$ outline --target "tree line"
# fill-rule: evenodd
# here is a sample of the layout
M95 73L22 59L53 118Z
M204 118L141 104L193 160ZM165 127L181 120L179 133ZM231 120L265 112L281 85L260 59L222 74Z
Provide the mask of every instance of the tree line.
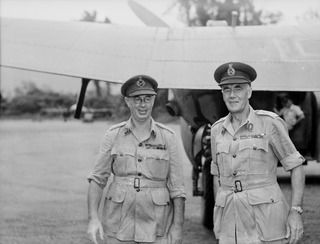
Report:
M41 88L31 81L26 82L22 82L22 84L14 90L13 95L9 96L1 96L0 111L0 115L2 118L15 117L31 117L40 116L45 118L60 117L67 116L72 117L75 109L75 105L77 101L77 94L57 92L47 88ZM121 94L120 93L112 94L106 91L111 86L100 87L100 95L97 95L97 90L88 90L85 98L83 110L84 113L93 113L97 117L103 119L122 119L129 116L129 111ZM159 116L165 112L165 104L167 100L167 90L160 90L156 99L154 113L155 117Z

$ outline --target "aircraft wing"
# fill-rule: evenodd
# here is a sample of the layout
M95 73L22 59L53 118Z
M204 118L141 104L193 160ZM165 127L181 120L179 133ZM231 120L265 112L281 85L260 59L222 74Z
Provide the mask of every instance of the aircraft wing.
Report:
M161 88L212 89L219 88L213 80L213 74L216 67L225 62L234 61L240 61L248 63L257 69L258 79L253 84L255 90L314 91L320 91L320 26L270 26L214 27L180 28L115 26L116 25L81 22L62 22L1 18L1 55L0 64L2 68L14 68L75 77L121 83L131 76L138 74L148 74L157 79Z

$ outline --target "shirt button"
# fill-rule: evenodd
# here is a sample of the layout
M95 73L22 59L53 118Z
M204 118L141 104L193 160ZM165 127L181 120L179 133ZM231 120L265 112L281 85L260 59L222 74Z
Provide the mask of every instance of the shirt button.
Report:
M142 147L142 143L139 143L138 146L141 147Z
M236 158L236 154L235 154L231 156L234 158Z
M138 159L138 162L142 162L142 159Z
M235 137L233 137L233 141L236 141L238 139Z

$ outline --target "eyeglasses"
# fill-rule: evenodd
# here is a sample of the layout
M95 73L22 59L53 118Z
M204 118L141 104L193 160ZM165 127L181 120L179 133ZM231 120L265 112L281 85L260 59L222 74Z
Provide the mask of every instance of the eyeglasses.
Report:
M230 87L223 87L221 91L222 91L222 93L229 96L233 93L235 95L239 95L244 89L244 87L240 86L236 86L232 88Z
M135 105L139 105L143 103L144 103L148 104L152 102L152 98L155 96L151 95L147 95L145 96L136 96L130 97L135 104Z

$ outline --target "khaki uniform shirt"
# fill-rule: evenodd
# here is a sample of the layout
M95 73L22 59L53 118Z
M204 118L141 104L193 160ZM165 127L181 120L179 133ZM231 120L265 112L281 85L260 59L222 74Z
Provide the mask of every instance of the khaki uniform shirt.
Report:
M240 244L261 243L261 241L274 241L284 239L286 235L286 224L289 207L281 191L276 179L276 171L279 160L286 171L290 170L302 164L304 159L297 151L289 137L283 120L274 113L261 110L254 111L250 106L250 112L247 120L240 126L238 130L234 132L230 119L230 114L216 122L212 127L211 132L212 162L211 173L219 178L221 186L218 190L214 210L214 229L216 237L220 240L220 244L226 243L230 244L235 243Z
M137 137L133 134L131 119L112 127L105 134L95 166L88 179L93 180L103 187L107 184L107 179L111 174L114 175L113 181L107 191L105 207L103 213L103 221L107 235L125 241L148 242L154 242L156 238L166 236L172 222L173 216L173 207L171 199L186 196L183 181L183 169L175 133L163 125L152 120L151 130L149 138L144 141L138 141Z

